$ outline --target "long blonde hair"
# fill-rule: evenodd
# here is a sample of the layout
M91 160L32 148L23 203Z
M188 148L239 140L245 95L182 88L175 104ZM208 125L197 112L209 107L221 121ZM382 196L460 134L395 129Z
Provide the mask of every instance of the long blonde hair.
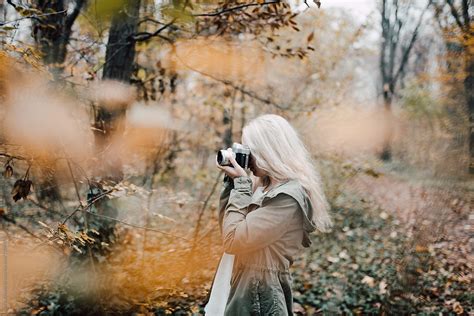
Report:
M312 220L318 230L324 232L329 230L332 225L332 221L329 215L329 204L326 199L323 189L320 175L316 168L309 152L296 131L287 120L278 115L272 114L264 114L252 120L243 128L242 135L242 142L249 146L251 153L256 159L256 166L264 171L269 175L260 179L262 185L268 185L271 177L278 181L283 181L296 179L302 185L309 197L313 210L313 216Z

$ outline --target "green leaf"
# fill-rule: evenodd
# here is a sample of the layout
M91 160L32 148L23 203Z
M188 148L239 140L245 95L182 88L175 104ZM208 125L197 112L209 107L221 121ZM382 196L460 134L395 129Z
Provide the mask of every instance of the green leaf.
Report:
M104 18L108 16L111 16L120 10L125 6L126 2L126 0L97 0L93 1L90 1L90 4L88 9L95 13L95 15L99 18Z
M17 29L17 27L11 26L4 25L6 26L2 26L1 29L5 31L8 31Z
M171 5L166 5L161 7L161 14L168 19L172 20L173 19L177 21L175 22L190 23L194 22L194 18L189 11L185 10L181 8L177 8Z

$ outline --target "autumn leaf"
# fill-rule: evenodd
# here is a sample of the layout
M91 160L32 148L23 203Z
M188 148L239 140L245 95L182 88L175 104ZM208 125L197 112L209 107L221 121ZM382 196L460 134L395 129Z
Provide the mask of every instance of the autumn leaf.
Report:
M13 174L13 169L11 165L6 165L5 169L3 174L5 178L10 178Z
M371 277L367 275L365 276L364 276L361 282L366 284L370 287L373 287L375 285L375 281L374 278Z
M15 202L22 198L25 200L27 197L29 193L31 188L32 182L31 180L26 180L20 179L15 182L15 183L11 192L11 194Z
M460 315L464 313L464 310L460 303L457 300L453 305L453 311L458 315Z

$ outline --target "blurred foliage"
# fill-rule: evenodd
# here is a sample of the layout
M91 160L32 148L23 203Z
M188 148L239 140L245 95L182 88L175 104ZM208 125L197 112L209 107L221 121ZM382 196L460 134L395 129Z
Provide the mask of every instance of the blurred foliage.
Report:
M448 314L469 315L473 313L472 266L466 262L468 243L465 230L467 196L461 196L469 185L459 166L466 163L466 116L460 104L460 87L448 83L463 76L443 69L431 74L424 63L406 82L397 101L399 125L393 141L394 161L385 165L374 158L384 123L361 115L356 105L363 105L364 110L376 103L376 84L366 80L376 68L371 18L360 25L349 12L309 9L297 15L286 2L272 4L244 1L143 1L138 32L149 40L136 42L136 61L130 83L137 90L136 99L121 88L96 85L105 63L104 51L110 18L123 5L123 1L91 0L75 22L62 78L54 83L35 46L29 43L19 21L1 25L0 81L1 119L8 108L8 94L15 90L19 96L33 95L34 107L19 113L19 119L30 118L20 131L33 139L39 133L30 126L39 126L41 131L54 127L54 140L63 141L67 137L59 123L71 126L80 118L61 123L27 114L34 108L45 114L54 97L40 99L40 91L28 88L27 81L44 74L52 91L62 91L75 100L59 101L61 109L81 109L88 113L78 129L89 131L99 102L123 106L132 104L127 113L134 113L138 128L125 119L125 136L106 148L108 156L90 154L81 157L52 149L42 158L5 137L2 124L0 151L3 166L0 187L6 206L0 205L3 229L15 238L34 236L33 246L55 249L66 264L54 278L28 284L11 309L18 315L90 315L113 314L197 315L203 312L203 301L209 291L221 251L216 218L218 178L214 166L214 153L225 143L225 135L238 142L245 122L262 113L278 113L288 118L305 135L319 166L336 225L330 234L313 236L313 246L293 264L295 313L306 315L324 314L371 315ZM96 177L96 171L106 159L121 158L126 180L114 185ZM42 159L55 162L60 198L56 203L46 203L39 198L44 189L39 183L52 169ZM443 192L433 191L430 182L412 188L421 171L430 171L428 178L442 181ZM337 149L347 149L352 141L358 151L340 155L332 154L317 141L318 133ZM400 185L406 188L415 208L407 208L400 197L394 208L391 199L397 200ZM39 13L19 6L13 16L20 19ZM91 144L80 138L64 147L84 149ZM318 128L325 117L333 129L328 135ZM350 117L342 124L330 115L339 111ZM92 89L101 92L103 101L91 96ZM390 198L375 196L380 189L387 191ZM441 226L449 235L433 236ZM433 216L421 212L423 202ZM439 202L448 207L431 211ZM454 223L443 222L447 213ZM196 233L197 241L188 239ZM406 214L414 213L415 221Z
M91 0L93 1L88 1L88 5L86 9L86 14L94 15L96 19L103 20L107 20L122 8L127 0Z
M164 17L171 20L175 20L178 23L191 23L195 22L195 19L192 14L188 9L172 4L168 4L170 5L164 5L160 7L160 14Z
M419 118L428 118L439 117L442 113L442 109L439 103L438 99L434 98L430 92L426 89L420 88L418 85L414 84L409 87L403 90L402 101L402 105L405 110L411 113L414 117Z

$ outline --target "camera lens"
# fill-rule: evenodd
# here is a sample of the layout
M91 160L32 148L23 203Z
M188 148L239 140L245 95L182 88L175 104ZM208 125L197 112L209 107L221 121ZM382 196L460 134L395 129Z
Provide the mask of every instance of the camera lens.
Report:
M218 150L217 157L217 162L219 165L223 165L222 164L225 159L224 155L223 154L221 149L219 152Z

